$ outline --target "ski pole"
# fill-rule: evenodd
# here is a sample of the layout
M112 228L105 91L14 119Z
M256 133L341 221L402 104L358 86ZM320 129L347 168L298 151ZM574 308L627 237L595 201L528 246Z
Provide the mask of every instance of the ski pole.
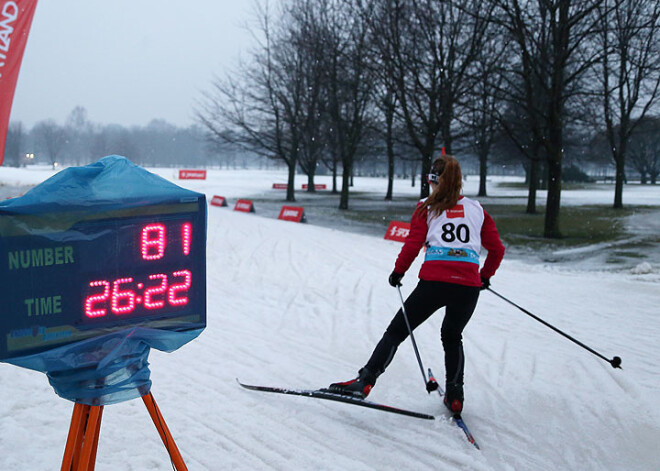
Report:
M401 300L403 316L406 324L417 359L425 384L427 392L429 393L438 389L438 383L433 379L432 381L431 379L427 380L425 372L419 352L413 334L408 318L405 308L403 297L400 288L400 284L396 286Z
M514 306L534 319L570 340L593 354L611 364L612 367L622 369L620 365L622 361L620 357L614 356L611 360L569 335L535 315L495 291L488 286L488 290L500 298Z

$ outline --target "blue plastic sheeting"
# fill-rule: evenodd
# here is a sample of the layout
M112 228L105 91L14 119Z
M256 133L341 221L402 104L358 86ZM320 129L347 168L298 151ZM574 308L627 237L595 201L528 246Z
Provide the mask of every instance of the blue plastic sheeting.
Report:
M171 352L197 337L203 329L180 332L176 332L136 327L68 345L37 354L10 359L6 362L22 367L46 373L53 388L58 395L73 402L91 405L106 405L134 399L147 394L151 388L150 372L147 359L151 347L166 352Z
M143 205L147 202L151 204L158 204L199 194L183 188L134 164L124 157L112 155L101 159L96 163L81 167L72 167L61 171L29 191L21 197L0 202L0 211L5 210L9 213L24 214L79 211L91 214L116 209Z

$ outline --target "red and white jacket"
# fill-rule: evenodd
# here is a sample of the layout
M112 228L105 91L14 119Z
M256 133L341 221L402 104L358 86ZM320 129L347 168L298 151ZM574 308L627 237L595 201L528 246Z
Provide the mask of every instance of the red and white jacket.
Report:
M437 216L431 217L426 209L420 212L416 210L412 218L410 231L396 261L394 271L402 275L408 270L422 247L426 247L425 260L418 276L422 280L446 282L470 286L481 286L481 277L488 278L492 277L499 266L503 257L505 249L501 241L494 221L478 202L462 196L456 205ZM484 265L479 271L479 256L482 245L488 252ZM425 200L418 202L418 208Z

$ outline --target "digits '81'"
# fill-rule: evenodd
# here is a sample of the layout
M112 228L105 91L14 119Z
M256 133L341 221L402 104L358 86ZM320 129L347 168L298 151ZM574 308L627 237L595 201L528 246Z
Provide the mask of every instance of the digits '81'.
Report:
M161 223L153 223L147 225L142 228L140 240L140 247L142 259L147 260L158 260L164 257L167 244L167 233L166 226ZM181 225L181 247L183 255L189 255L190 253L192 238L192 224L188 222Z

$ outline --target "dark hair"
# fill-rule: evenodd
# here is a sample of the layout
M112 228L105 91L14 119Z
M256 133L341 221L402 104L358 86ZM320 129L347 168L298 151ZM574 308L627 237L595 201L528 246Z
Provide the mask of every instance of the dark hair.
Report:
M431 173L438 176L438 182L435 189L418 209L420 212L427 208L432 217L439 216L442 212L455 206L459 199L462 186L462 174L460 165L456 159L450 155L444 155L434 161L431 167Z

